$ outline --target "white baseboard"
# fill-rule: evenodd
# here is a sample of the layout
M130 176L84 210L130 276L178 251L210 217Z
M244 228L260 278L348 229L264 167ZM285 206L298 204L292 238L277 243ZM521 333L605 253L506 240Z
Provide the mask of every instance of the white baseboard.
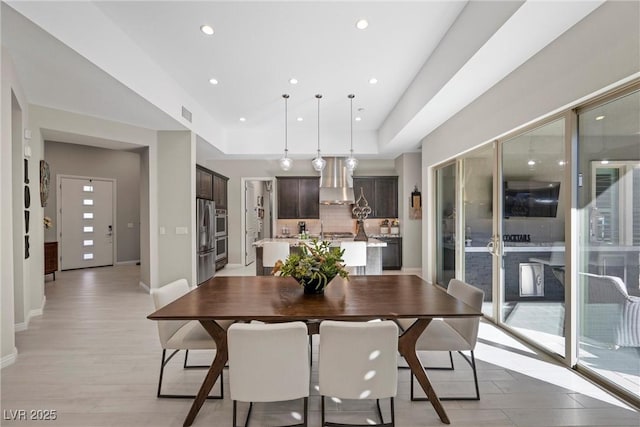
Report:
M1 358L0 361L0 369L4 368L15 363L16 359L17 359L18 351L16 347L14 347L12 353Z
M132 260L128 261L119 261L114 264L116 265L129 265L136 264L140 262L140 260Z
M41 316L43 313L44 307L46 303L46 296L43 296L41 307L36 309L30 310L27 315L27 317L24 322L15 323L14 328L15 332L23 331L28 329L30 321L33 317L37 316Z
M140 280L139 285L140 287L145 290L146 293L150 293L150 287L141 281Z
M43 296L41 307L37 309L31 310L29 312L29 319L30 319L35 316L39 316L43 314L43 312L46 302L46 296Z
M401 271L404 273L419 274L423 273L422 272L422 268L420 267L408 268L402 267Z

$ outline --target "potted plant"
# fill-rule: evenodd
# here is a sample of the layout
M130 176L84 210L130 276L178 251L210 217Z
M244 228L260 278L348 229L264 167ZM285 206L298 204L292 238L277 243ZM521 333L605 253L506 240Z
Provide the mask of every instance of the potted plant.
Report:
M345 268L342 257L344 250L337 247L331 247L330 242L314 240L309 244L302 241L299 253L291 253L284 262L278 260L275 265L272 274L279 272L281 276L290 276L297 280L304 287L305 294L322 294L325 288L331 281L337 275L344 278L348 278L348 272Z

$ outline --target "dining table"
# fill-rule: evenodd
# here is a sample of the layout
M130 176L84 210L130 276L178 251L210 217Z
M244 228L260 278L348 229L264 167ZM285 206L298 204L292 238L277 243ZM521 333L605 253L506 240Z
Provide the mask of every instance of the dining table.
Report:
M328 285L322 295L305 295L303 289L292 277L259 276L213 277L188 293L150 314L147 318L155 321L176 320L198 320L216 342L217 351L200 388L184 421L184 426L191 426L205 400L228 360L227 339L226 331L216 322L220 320L279 322L316 320L366 321L377 319L397 320L403 318L416 318L415 322L408 328L402 331L398 341L398 351L404 358L442 422L449 425L450 421L435 391L416 352L416 342L433 318L481 317L482 313L450 295L442 287L428 283L415 275L391 275L357 276L353 275L348 278L335 277Z

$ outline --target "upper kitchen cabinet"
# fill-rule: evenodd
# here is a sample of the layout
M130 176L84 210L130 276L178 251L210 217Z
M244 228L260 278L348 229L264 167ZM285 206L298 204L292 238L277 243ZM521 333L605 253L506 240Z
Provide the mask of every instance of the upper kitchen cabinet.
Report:
M278 195L278 219L319 219L319 177L277 177Z
M196 197L204 199L213 200L213 173L210 171L200 166L196 165Z
M215 205L216 209L228 209L227 196L227 188L228 178L224 176L214 172L213 175L213 200L215 201Z
M354 192L356 201L360 195L361 188L372 210L369 218L398 218L398 176L354 176L353 179Z

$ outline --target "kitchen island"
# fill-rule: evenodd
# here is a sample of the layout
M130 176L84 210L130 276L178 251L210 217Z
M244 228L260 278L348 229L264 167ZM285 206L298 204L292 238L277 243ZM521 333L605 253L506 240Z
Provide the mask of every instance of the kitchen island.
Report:
M285 242L289 243L291 252L295 252L304 243L312 243L311 239L285 238L277 238L273 239L263 239L252 243L256 250L256 276L270 275L273 267L264 267L262 259L262 245L266 242ZM364 269L366 275L378 275L382 274L382 248L387 246L387 243L370 237L367 243L367 263ZM333 238L335 239L324 239L332 244L330 246L340 246L341 241L353 241L353 238Z

